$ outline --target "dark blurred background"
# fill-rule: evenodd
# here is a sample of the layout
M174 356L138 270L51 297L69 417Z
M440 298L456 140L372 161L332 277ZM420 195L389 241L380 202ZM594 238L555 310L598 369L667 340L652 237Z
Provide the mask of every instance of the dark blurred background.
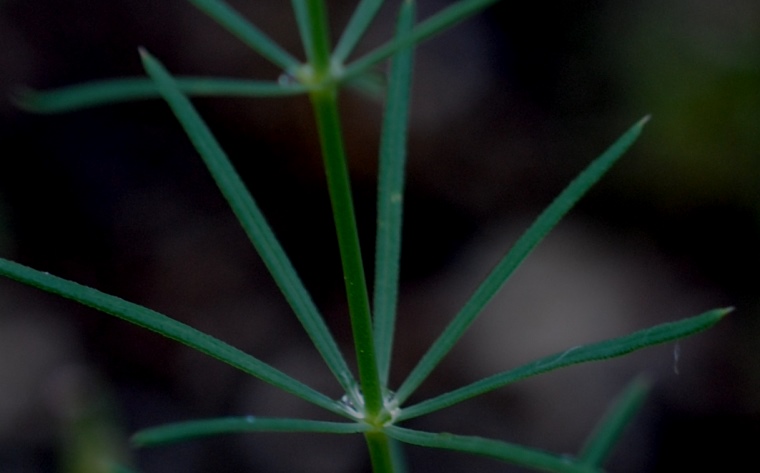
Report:
M724 306L736 306L736 312L709 333L604 363L578 367L519 383L410 424L418 428L485 436L573 454L617 393L642 371L654 379L652 394L608 465L613 472L745 470L760 432L759 296L760 164L760 4L755 0L503 2L418 48L410 139L398 339L392 376L397 385L512 242L576 173L643 115L653 115L640 141L531 256L418 395L419 400L547 354ZM176 74L277 79L278 72L185 1L0 0L0 255L137 302L212 333L337 398L340 394L166 105L156 100L53 115L30 114L15 107L11 98L22 86L43 90L105 78L143 75L136 49L143 45ZM119 458L144 472L369 472L361 438L278 434L233 436L144 451L128 450L127 436L139 428L185 419L232 415L325 417L301 401L179 345L112 318L10 281L0 281L0 473L97 472L100 458ZM263 209L348 356L352 354L341 277L316 135L307 99L204 99L195 101ZM382 105L348 90L340 100L367 267L371 272L377 144ZM289 2L236 0L231 3L295 55L302 56ZM493 461L460 454L408 448L411 472L520 471ZM366 51L389 36L398 2L390 0L359 50ZM342 29L357 1L329 0L334 32ZM421 19L452 2L419 0Z

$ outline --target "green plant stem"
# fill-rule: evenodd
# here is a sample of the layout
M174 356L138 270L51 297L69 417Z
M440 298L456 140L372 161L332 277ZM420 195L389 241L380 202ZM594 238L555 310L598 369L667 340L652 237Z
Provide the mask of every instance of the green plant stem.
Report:
M373 431L365 433L365 438L369 450L373 473L394 473L394 467L391 440L383 431Z
M319 86L310 93L319 133L342 263L362 393L362 406L356 406L371 424L383 408L382 391L376 359L369 299L350 185L350 180L344 148L337 103L337 86L328 80L330 72L329 37L324 0L305 0L310 25L303 26L305 48L314 74L313 79Z
M304 46L306 50L308 60L314 70L315 80L320 81L326 78L330 70L330 47L326 9L324 0L305 0L309 23L308 32L311 36L304 39Z
M381 411L383 404L374 344L368 292L359 241L349 177L337 107L337 91L333 89L314 91L310 95L314 110L319 132L327 179L341 257L360 380L364 401L365 411L369 417L375 417Z

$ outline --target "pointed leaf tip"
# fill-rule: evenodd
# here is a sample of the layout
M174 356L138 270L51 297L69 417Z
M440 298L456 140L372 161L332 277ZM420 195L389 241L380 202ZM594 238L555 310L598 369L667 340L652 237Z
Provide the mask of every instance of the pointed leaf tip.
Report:
M34 103L35 95L37 92L32 88L25 86L18 86L13 88L9 94L9 99L12 104L20 109L28 111L35 111Z
M719 320L723 318L735 310L735 307L731 306L720 309L716 309L719 314Z

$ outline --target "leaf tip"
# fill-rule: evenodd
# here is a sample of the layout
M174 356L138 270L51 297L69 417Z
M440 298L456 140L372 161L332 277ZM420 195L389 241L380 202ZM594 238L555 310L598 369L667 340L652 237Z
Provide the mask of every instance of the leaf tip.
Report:
M137 448L142 448L150 445L150 442L146 440L144 435L142 431L138 431L129 438L129 442L132 447Z
M707 317L706 320L708 321L705 328L713 327L730 313L734 311L734 307L726 307L722 308L717 308L709 311L702 315Z
M151 54L150 54L145 47L139 46L138 51L139 55L144 68L148 69L153 66L158 62L156 58Z
M732 306L721 308L716 310L719 314L719 318L721 318L721 319L727 315L735 310L735 307Z
M24 86L17 86L9 93L9 99L13 105L24 111L33 112L38 111L39 107L37 103L38 101L38 92L31 88Z

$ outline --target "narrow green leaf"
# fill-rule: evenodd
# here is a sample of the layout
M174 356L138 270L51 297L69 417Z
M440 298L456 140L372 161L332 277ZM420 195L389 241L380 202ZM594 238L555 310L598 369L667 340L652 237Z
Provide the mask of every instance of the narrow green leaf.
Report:
M306 0L290 0L298 28L305 54L308 62L311 62L310 58L312 58L314 54L314 47L308 10Z
M381 382L387 386L391 360L395 326L401 244L401 236L408 119L409 115L413 60L413 47L396 53L391 63L390 78L381 134L379 157L377 226L373 312L375 343ZM403 2L398 18L397 31L398 36L407 34L414 22L414 2Z
M126 78L86 83L48 91L20 90L15 99L16 103L24 109L39 113L57 113L110 104L139 100L161 98L158 90L153 81L147 78ZM193 96L244 97L269 97L290 96L305 93L307 88L299 84L281 84L274 82L216 78L192 77L178 77L176 81L179 88L183 93Z
M194 5L262 56L281 68L285 71L292 71L300 66L299 61L282 48L275 42L231 7L221 0L188 0Z
M579 461L593 467L601 467L607 459L620 438L624 430L641 408L652 384L646 377L639 377L632 382L618 398L587 440L579 456Z
M392 55L399 50L419 43L447 30L456 24L482 11L499 0L462 0L440 11L415 27L408 36L397 38L381 46L347 66L343 74L344 78L349 78L378 64Z
M383 0L362 0L357 7L343 32L335 49L333 55L333 60L338 63L342 63L346 60L362 37L376 15L379 9L383 5Z
M404 446L401 442L395 439L391 439L391 444L390 442L393 467L393 473L408 473L409 471L408 464L405 451Z
M219 360L242 371L337 414L348 416L340 404L256 358L211 336L157 312L144 307L104 293L92 288L39 271L5 259L0 258L0 275L83 304L174 340Z
M379 103L384 99L386 92L386 76L379 71L367 71L369 72L354 77L349 81L343 82L342 85L348 88L350 88Z
M578 201L610 168L637 139L649 117L645 117L629 129L611 146L574 179L539 216L536 220L517 241L511 249L476 290L469 300L427 352L397 392L398 402L403 402L424 380L456 343L519 265L535 247Z
M147 447L179 442L197 438L215 436L225 434L262 432L294 433L298 432L303 433L353 434L367 431L369 427L365 424L357 423L334 422L284 418L272 418L253 416L197 420L168 424L141 430L132 437L132 443L139 447Z
M541 471L564 473L591 473L599 471L586 465L579 464L573 459L522 446L501 441L473 436L456 435L448 433L433 433L414 430L391 425L384 430L390 437L406 443L425 447L459 451L491 458L504 462Z
M334 340L312 300L268 223L219 144L190 102L177 87L176 83L160 63L146 52L141 52L146 71L155 80L161 94L168 103L207 166L210 172L280 289L284 294L307 333L344 390L350 391L356 384L350 371Z
M686 337L710 328L729 313L732 309L715 309L697 316L652 327L621 337L587 345L574 347L527 364L515 369L491 376L466 386L403 409L398 417L399 421L427 414L494 390L526 378L572 365L618 357L640 349Z

